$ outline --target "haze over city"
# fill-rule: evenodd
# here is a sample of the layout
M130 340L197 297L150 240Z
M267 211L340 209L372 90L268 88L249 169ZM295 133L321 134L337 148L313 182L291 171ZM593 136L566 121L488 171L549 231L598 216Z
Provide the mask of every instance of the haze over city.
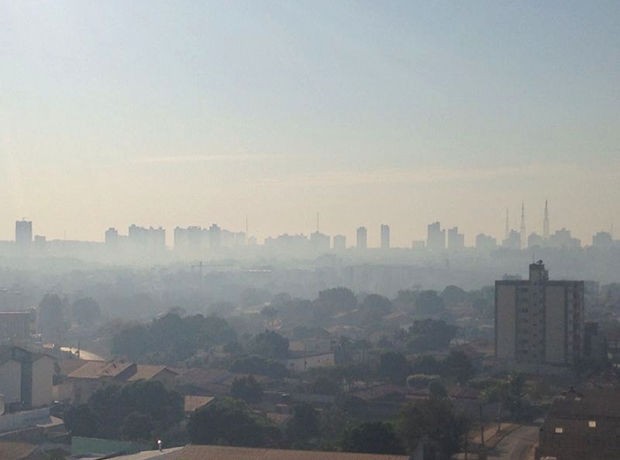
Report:
M0 239L12 239L15 219L27 218L48 237L101 241L107 227L125 228L130 224L162 226L170 230L175 226L219 224L233 230L244 230L247 216L250 232L258 237L314 231L317 211L321 216L321 230L329 234L344 233L351 242L359 225L375 230L382 222L391 225L394 246L425 239L426 224L439 219L447 227L458 225L472 245L474 235L481 232L503 237L506 207L517 229L521 203L525 201L528 230L541 232L544 200L550 200L554 228L568 227L582 241L620 221L619 104L620 59L619 6L617 2L553 2L501 5L494 2L205 2L58 2L0 2L0 66L2 98L0 113L1 180ZM378 244L377 232L369 235L369 243Z

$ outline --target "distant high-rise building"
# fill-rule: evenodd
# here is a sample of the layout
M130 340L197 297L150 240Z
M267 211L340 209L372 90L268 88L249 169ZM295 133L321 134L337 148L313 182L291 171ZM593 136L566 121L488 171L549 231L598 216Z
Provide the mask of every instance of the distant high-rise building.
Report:
M114 228L110 227L105 233L105 244L108 245L112 246L117 245L119 237L118 231Z
M22 220L20 221L16 221L15 226L15 242L18 247L25 248L30 247L33 239L32 225L31 221Z
M606 249L612 247L614 243L611 233L607 232L597 232L592 238L592 246L596 248L601 248Z
M357 249L366 249L367 247L367 228L362 226L357 229L356 236L356 245Z
M567 249L575 249L581 247L581 242L578 238L573 238L570 231L564 228L555 231L554 234L549 237L548 243L550 247L560 248Z
M427 248L433 251L441 251L445 249L446 245L446 241L445 228L443 231L441 228L440 222L435 222L427 226Z
M148 228L137 226L133 224L128 229L128 242L134 249L145 250L154 253L163 251L165 248L165 231L162 227L156 228L150 227Z
M496 238L488 235L482 234L477 234L475 241L476 250L489 251L497 249L497 242Z
M454 227L448 230L447 235L447 248L452 251L457 250L461 250L465 248L464 239L464 235L458 232L458 227Z
M331 239L330 236L322 233L317 230L317 231L310 234L310 242L314 250L323 252L329 250L330 248Z
M527 248L543 247L547 244L544 238L540 235L536 233L533 233L528 236L527 243Z
M520 233L515 230L510 230L506 239L502 243L502 247L506 249L518 250L521 249L521 237Z
M383 224L382 224L380 228L381 242L381 249L389 249L390 247L390 229L389 225Z
M333 249L339 251L345 250L346 248L346 236L342 235L335 235L333 238Z
M529 280L504 280L495 282L495 356L504 362L513 362L537 365L542 364L575 365L583 355L584 335L584 281L550 281L544 264L540 261L529 266Z

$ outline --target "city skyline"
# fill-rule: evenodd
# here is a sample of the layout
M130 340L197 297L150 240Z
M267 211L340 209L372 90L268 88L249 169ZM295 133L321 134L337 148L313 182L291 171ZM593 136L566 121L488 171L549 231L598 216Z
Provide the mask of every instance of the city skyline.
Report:
M617 3L533 2L505 5L490 2L456 3L266 2L139 2L129 7L119 0L102 3L65 1L43 4L0 2L0 36L3 103L0 112L0 177L3 181L0 238L10 239L15 218L28 217L51 238L100 240L102 229L132 223L149 226L206 225L216 220L225 228L244 228L245 218L259 239L285 231L292 233L310 232L318 210L326 233L346 232L347 239L354 242L354 229L362 225L373 229L386 222L391 226L391 245L403 246L424 237L426 223L440 220L449 228L457 224L468 240L480 232L501 236L505 204L510 204L510 216L518 217L521 200L529 210L528 229L540 227L539 203L548 198L554 228L568 227L582 240L620 220L620 141L617 82L620 78L618 19L620 7ZM368 244L374 245L379 236L371 231Z
M391 226L383 223L376 229L368 231L368 226L363 225L352 230L353 236L347 236L346 232L338 231L331 233L322 231L319 224L319 213L316 214L315 229L311 231L294 232L282 231L260 238L249 231L247 219L245 230L229 229L221 226L216 222L204 226L200 225L181 226L177 224L170 228L159 225L138 225L134 223L127 225L127 231L124 236L120 227L107 227L103 233L103 237L90 240L66 238L66 234L61 238L48 238L44 232L33 231L33 222L24 218L15 222L13 240L23 246L28 237L32 243L37 239L102 242L108 242L110 234L113 239L131 237L133 231L141 232L147 230L158 234L157 239L170 248L176 247L177 231L186 232L193 230L203 232L214 230L227 232L233 235L242 235L246 243L249 238L255 243L266 244L281 236L304 237L311 243L314 238L327 237L328 247L341 248L347 247L360 249L371 248L379 248L383 249L420 247L420 243L428 249L435 250L457 250L463 248L484 248L492 246L520 249L544 245L548 242L563 240L585 247L595 244L595 239L603 234L610 235L597 242L604 245L605 238L614 239L613 225L608 229L600 229L595 231L585 239L577 237L569 227L554 228L550 225L548 200L545 200L542 224L539 229L533 226L526 230L525 204L522 202L520 207L519 230L511 224L508 209L506 213L504 235L483 231L469 236L459 231L458 225L448 227L437 221L426 225L427 230L424 237L417 239L410 239L407 245L391 244ZM345 247L342 238L353 243ZM342 240L336 243L335 239Z

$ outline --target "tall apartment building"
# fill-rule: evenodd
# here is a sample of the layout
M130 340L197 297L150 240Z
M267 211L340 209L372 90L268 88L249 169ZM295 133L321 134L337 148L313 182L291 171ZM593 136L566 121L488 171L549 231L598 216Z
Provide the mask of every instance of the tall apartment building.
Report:
M541 261L529 265L529 280L504 280L495 282L495 355L499 360L528 364L541 364L574 365L583 355L584 331L584 281L549 281L548 272Z
M32 222L30 221L23 220L15 222L15 240L18 247L29 247L31 244L33 239Z
M464 235L458 232L458 227L455 227L448 229L447 236L447 246L448 250L460 250L464 249L465 245L464 240Z
M440 221L427 225L427 248L433 251L443 251L446 247L446 234L445 229L441 229Z
M356 234L356 245L357 249L366 249L367 247L367 228L362 226L357 229Z
M381 242L380 241L381 249L389 249L390 247L390 229L389 225L383 224L382 224L380 228Z

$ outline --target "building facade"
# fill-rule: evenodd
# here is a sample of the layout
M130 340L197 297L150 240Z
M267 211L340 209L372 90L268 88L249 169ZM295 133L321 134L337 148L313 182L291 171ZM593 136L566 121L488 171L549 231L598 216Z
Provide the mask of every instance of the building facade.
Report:
M367 231L366 227L359 227L356 232L356 245L357 249L367 249Z
M382 224L380 228L380 232L381 238L380 247L385 250L390 248L390 229L389 225L383 224Z
M584 339L584 281L551 281L542 261L529 265L529 280L504 280L495 282L495 352L496 358L503 361L537 365L574 365L582 358Z

